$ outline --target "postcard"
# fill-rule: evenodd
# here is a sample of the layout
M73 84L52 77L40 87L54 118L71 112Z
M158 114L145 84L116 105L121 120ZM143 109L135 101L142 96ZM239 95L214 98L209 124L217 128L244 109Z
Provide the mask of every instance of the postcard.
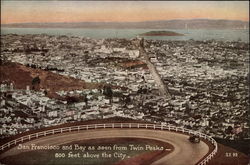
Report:
M5 0L1 0L1 40L0 87L0 165L7 165L249 165L250 141L249 116L248 112L249 106L249 1L73 1Z

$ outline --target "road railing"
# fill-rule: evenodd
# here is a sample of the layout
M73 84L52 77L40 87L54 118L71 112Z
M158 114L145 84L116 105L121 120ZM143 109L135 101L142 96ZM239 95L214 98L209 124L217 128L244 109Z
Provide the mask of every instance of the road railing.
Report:
M197 165L206 165L216 154L218 149L217 142L211 137L205 134L199 132L184 128L172 126L172 125L153 124L137 123L104 123L100 124L97 124L81 125L52 129L35 133L28 135L26 135L10 141L0 146L1 152L3 152L9 149L10 148L22 143L35 139L42 137L56 134L86 130L95 129L116 128L121 128L142 129L149 129L162 130L175 132L182 133L190 135L194 135L198 136L202 139L209 141L214 147L214 148L211 153L201 160Z

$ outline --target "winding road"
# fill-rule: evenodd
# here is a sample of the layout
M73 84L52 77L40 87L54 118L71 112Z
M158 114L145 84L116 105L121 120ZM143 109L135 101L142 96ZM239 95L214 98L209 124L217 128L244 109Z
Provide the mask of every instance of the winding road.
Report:
M130 137L138 138L153 139L172 144L174 147L174 151L158 160L157 160L151 164L153 165L195 165L200 160L209 152L209 148L206 143L202 142L194 144L188 141L188 135L186 135L174 132L158 130L136 129L127 129L107 129L85 130L77 132L70 132L43 137L24 143L24 145L36 144L37 145L58 145L70 143L74 141L86 140L91 139L124 137ZM0 157L0 159L18 154L26 150L19 150L15 147L3 153Z

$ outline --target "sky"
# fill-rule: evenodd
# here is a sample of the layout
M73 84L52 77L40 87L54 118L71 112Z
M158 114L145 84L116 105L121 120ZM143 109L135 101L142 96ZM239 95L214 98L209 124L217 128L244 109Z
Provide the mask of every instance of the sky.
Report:
M160 20L183 19L196 19L200 18L217 19L221 19L238 20L249 21L249 1L153 1L103 1L15 1L1 0L1 24L12 23L42 22L83 22L87 21L96 22L100 21L107 22L132 22L143 21Z

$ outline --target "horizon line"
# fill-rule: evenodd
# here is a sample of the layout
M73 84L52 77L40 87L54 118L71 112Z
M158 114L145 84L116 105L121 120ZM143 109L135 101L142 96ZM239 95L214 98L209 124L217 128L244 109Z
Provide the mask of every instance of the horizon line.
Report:
M19 24L33 24L31 23L36 24L41 23L45 24L54 23L139 23L148 22L165 21L177 21L194 20L217 20L234 21L249 22L249 20L232 19L220 19L204 18L190 18L186 19L180 18L181 19L176 18L178 19L174 19L158 20L153 20L137 21L80 21L64 22L20 22L6 23L2 23L1 21L1 25Z

